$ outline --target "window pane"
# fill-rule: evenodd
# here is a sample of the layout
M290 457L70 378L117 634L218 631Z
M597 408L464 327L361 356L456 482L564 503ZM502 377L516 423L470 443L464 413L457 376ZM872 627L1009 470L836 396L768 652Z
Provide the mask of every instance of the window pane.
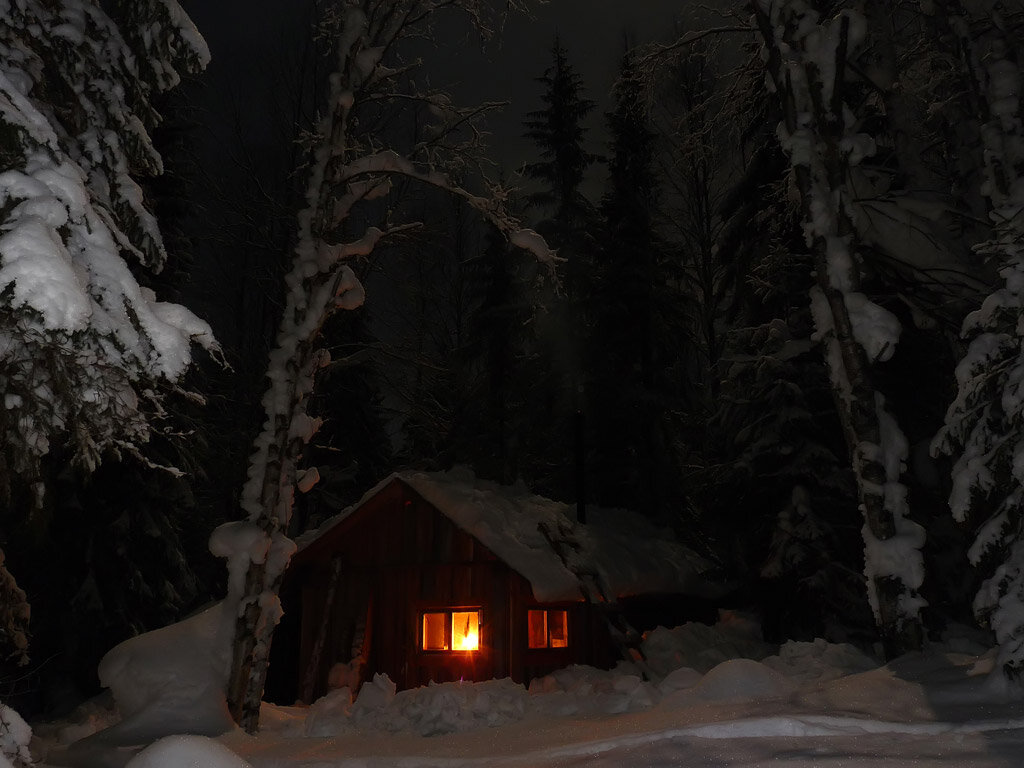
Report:
M528 648L543 648L547 647L547 625L546 620L547 612L542 610L528 610Z
M479 646L479 611L468 611L466 612L452 612L452 647L456 650L477 650Z
M548 635L551 648L564 648L568 646L567 610L552 610L547 612Z
M446 639L446 627L448 614L444 613L426 613L423 615L422 648L425 650L448 650Z

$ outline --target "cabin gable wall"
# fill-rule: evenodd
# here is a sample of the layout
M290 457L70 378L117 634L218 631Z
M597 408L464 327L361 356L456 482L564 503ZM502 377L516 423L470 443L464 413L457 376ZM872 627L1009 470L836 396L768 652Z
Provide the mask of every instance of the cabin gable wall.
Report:
M522 683L572 663L600 664L607 659L607 629L597 626L591 607L583 603L561 604L570 614L570 648L532 651L527 648L526 619L528 607L537 607L529 582L402 482L396 479L347 518L297 554L288 570L281 592L286 613L273 644L267 697L279 703L310 702L328 691L328 674L334 668L334 687L344 682L341 666L365 650L367 656L361 679L385 672L400 689L459 679L476 680L509 677ZM471 652L430 652L421 650L421 618L423 611L478 607L482 612L479 650Z

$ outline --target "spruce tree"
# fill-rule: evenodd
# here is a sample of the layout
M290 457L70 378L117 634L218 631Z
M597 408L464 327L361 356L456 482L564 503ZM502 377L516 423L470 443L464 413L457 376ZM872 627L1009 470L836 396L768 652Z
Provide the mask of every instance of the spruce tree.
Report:
M595 102L583 96L583 80L568 60L567 53L556 34L551 52L554 61L536 81L544 86L541 98L545 107L528 114L525 135L538 147L542 159L526 164L523 169L527 176L541 183L543 188L530 194L529 202L550 212L551 218L546 227L554 245L561 247L588 217L592 207L580 190L587 169L598 157L586 150L584 121L595 108Z
M478 476L491 478L506 485L521 479L531 484L542 475L533 459L537 447L533 445L532 377L534 356L531 339L533 322L532 285L536 272L534 265L518 251L509 247L499 232L492 230L486 235L487 247L467 264L468 277L475 300L470 312L466 343L458 356L459 373L455 380L462 382L460 397L465 403L462 416L455 426L456 461L472 464Z
M569 457L581 449L575 420L600 418L598 414L585 414L587 381L586 350L587 328L592 321L594 260L597 249L597 212L582 191L585 173L598 157L586 149L585 120L595 108L595 103L583 95L583 81L570 62L557 34L552 49L553 64L537 80L544 88L541 98L545 108L529 113L524 135L533 141L541 158L524 166L525 174L539 183L539 188L526 198L540 211L542 220L535 226L558 251L563 262L560 269L561 287L558 291L544 285L534 302L539 308L533 327L540 361L534 396L538 432L533 435L542 453L534 455L537 483L535 491L567 499L581 492Z
M152 102L178 83L183 74L200 71L210 58L203 40L175 0L108 2L0 2L0 276L0 386L6 399L0 417L0 497L7 512L2 522L5 538L18 528L14 511L24 512L35 525L54 477L45 464L70 464L85 475L95 471L104 459L127 457L149 466L156 463L149 442L168 427L167 401L191 363L193 344L217 350L209 326L182 306L158 301L142 277L160 270L168 257L159 226L147 203L143 179L160 174L164 166L150 135L161 119Z
M650 128L644 81L635 68L635 54L626 53L614 91L615 108L606 118L610 134L608 189L600 205L606 236L593 268L588 348L589 396L593 441L590 452L594 482L600 503L619 506L636 505L653 513L659 507L666 486L665 412L672 406L665 399L664 370L674 357L664 348L679 337L678 297L670 295L671 280L663 243L654 232L658 186L654 167L655 135Z
M955 519L970 526L976 537L968 555L987 577L974 601L975 615L994 630L999 649L997 676L1018 683L1024 679L1024 481L1024 398L1020 395L1024 373L1024 346L1021 327L1024 320L1024 227L1020 218L1024 207L1024 131L1020 116L1020 95L1024 80L1018 62L1022 53L1019 36L1024 20L1019 14L1007 15L998 3L984 3L970 13L956 1L940 3L936 10L937 22L957 44L964 83L980 120L981 192L988 201L989 237L975 248L997 266L1002 282L963 322L962 335L969 342L966 353L956 369L958 392L947 413L945 423L933 444L933 452L954 457L950 505Z

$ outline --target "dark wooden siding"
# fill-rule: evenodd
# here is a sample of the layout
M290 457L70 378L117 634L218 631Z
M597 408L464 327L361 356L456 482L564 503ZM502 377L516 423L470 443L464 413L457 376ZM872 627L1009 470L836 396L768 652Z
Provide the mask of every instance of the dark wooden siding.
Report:
M401 689L434 682L511 677L521 683L571 663L599 662L592 610L584 603L563 605L570 610L570 648L537 652L526 651L526 609L537 605L528 582L471 535L463 531L401 481L394 480L352 514L298 553L288 570L282 590L285 616L274 643L267 693L269 699L283 703L316 698L326 692L328 672L335 663L350 661L369 616L370 650L367 673L385 672ZM478 608L482 611L481 650L473 652L425 652L419 649L419 621L425 609ZM320 636L322 651L313 671L313 686L303 691L303 677L309 673ZM334 559L340 569L331 605L327 605Z

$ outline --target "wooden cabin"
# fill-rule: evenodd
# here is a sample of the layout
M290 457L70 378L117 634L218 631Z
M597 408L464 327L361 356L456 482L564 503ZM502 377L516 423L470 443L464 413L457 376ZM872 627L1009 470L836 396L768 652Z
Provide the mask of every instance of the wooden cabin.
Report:
M637 552L616 551L616 544L571 520L572 507L532 495L521 488L508 488L478 481L464 470L447 473L401 473L390 476L352 506L300 541L281 588L284 616L273 641L266 697L278 703L311 702L333 688L354 687L375 673L385 673L402 689L438 682L508 678L524 683L573 663L608 667L615 659L606 617L584 597L580 576L599 572L618 598L638 591L626 582L658 584L669 576L662 591L690 591L699 579L699 559L680 549L639 553L661 577L637 579ZM642 535L634 520L623 525L622 544ZM662 531L649 544L664 549L666 540ZM608 559L611 571L601 570L600 558Z

